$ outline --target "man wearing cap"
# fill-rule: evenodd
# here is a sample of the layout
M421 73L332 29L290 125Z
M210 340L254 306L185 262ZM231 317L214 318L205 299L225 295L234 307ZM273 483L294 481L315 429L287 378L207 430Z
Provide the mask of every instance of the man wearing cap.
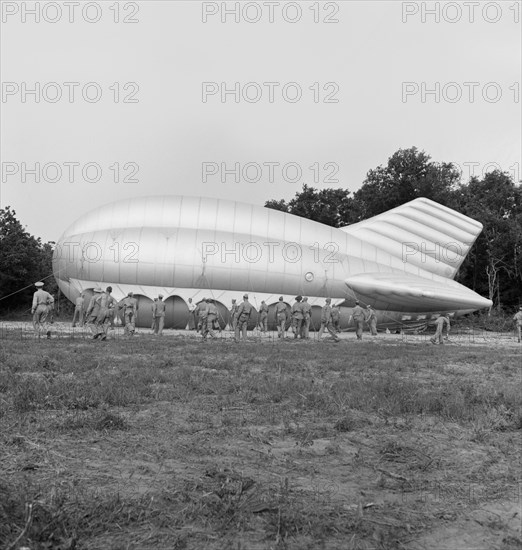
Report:
M238 306L237 315L237 322L235 332L235 341L239 343L240 337L241 332L243 336L243 340L246 340L247 336L247 328L248 322L252 313L253 307L249 302L247 293L243 297L244 301Z
M41 332L46 332L47 338L51 338L51 332L49 328L48 322L49 304L54 301L51 295L43 289L44 283L42 282L37 282L34 286L38 289L33 293L33 298L31 312L33 315L33 327L40 337Z
M321 340L325 328L326 328L335 342L339 342L340 340L333 328L331 317L331 298L326 298L325 303L322 309L321 314L321 326L318 335L318 339Z
M259 319L258 323L261 331L263 332L267 332L268 328L267 324L268 318L268 307L265 302L266 301L262 301L261 304L259 311Z
M515 321L516 325L518 340L519 344L522 340L522 306L520 306L518 312L514 315L513 320Z
M340 327L340 310L338 306L334 305L331 309L331 317L333 329L334 329L336 333L340 333L341 332Z
M309 329L311 318L311 312L312 308L308 301L308 297L303 297L302 303L301 305L303 316L302 326L301 331L301 338L308 339L309 337Z
M279 300L275 308L276 321L278 333L278 338L285 338L287 317L287 307L283 300L283 296L280 296Z
M188 298L188 304L187 304L189 312L188 325L188 330L192 330L196 329L197 320L196 319L195 314L196 306L193 302L192 298Z
M128 335L133 336L135 332L135 326L137 314L137 300L133 298L133 293L129 292L127 296L122 300L118 303L118 308L122 310L123 314L124 331L124 335Z
M436 320L435 325L436 323L436 331L434 336L429 340L434 344L444 344L443 339L443 330L445 324L447 328L447 336L449 336L450 326L450 322L449 317L444 315L440 315Z
M158 300L158 298L154 298L151 307L152 314L151 327L152 335L156 333L155 327L156 329L156 304Z
M205 329L208 315L208 310L206 298L202 298L202 299L197 305L195 310L195 314L197 318L197 322L196 333L201 331L202 335Z
M206 301L206 313L207 311L206 321L202 328L202 335L205 340L209 334L213 338L217 337L214 332L214 324L217 320L218 311L216 306L209 297Z
M99 303L98 315L95 322L96 330L95 339L101 336L101 340L106 340L111 322L111 316L114 317L114 309L117 304L116 300L111 295L112 291L112 287L108 286L105 291L98 295L95 302Z
M236 327L237 323L237 314L238 306L236 300L237 299L232 299L232 303L230 311L230 325L233 331L235 332Z
M162 336L163 328L164 328L165 310L166 309L165 302L163 302L163 295L160 294L156 300L155 304L154 317L154 333L157 335Z
M104 292L100 287L96 287L93 291L93 295L89 303L86 313L86 323L88 327L89 327L93 334L93 339L97 339L100 335L97 325L96 325L98 317L100 313L100 295Z
M296 301L292 307L291 311L292 319L292 329L294 333L294 339L298 338L301 333L301 329L304 317L301 301L302 301L302 296L296 296Z
M363 308L359 305L359 301L357 299L355 302L355 306L352 313L352 317L354 322L356 332L357 340L362 340L363 332L363 325L365 318L365 314Z
M372 336L377 336L377 316L375 310L370 306L372 305L367 305L366 312L366 317L365 321L366 321L370 329L370 332Z
M76 325L76 320L78 317L78 320L80 327L84 327L84 315L85 311L84 308L85 298L85 294L82 292L79 297L75 301L75 309L73 317L72 325L73 329Z

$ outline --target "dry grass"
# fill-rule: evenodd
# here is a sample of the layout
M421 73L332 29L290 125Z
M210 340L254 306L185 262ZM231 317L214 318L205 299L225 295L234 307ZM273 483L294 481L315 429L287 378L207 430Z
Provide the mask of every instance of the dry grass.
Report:
M13 550L24 546L36 549L243 549L498 548L504 550L522 547L520 528L520 432L522 428L521 351L517 349L373 343L331 345L297 342L231 344L227 341L202 343L190 338L153 339L145 336L126 341L93 342L86 340L20 340L16 332L6 331L0 345L0 547Z

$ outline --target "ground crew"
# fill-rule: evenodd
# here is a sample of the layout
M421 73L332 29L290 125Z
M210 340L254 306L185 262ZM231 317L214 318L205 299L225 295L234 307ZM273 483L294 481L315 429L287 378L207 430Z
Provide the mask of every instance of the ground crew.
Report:
M80 327L84 327L84 315L85 311L84 308L85 298L85 294L82 292L75 302L75 309L73 317L72 325L73 329L76 325L76 319L78 318L79 323Z
M268 328L268 307L265 302L266 301L262 301L261 304L259 312L259 319L258 324L262 332L267 332Z
M197 305L195 312L197 316L197 323L196 332L202 331L202 335L205 328L207 320L207 315L208 315L206 298L203 298Z
M34 292L31 310L33 317L33 325L34 329L38 334L39 337L42 332L46 332L47 338L51 338L51 333L48 322L49 307L54 301L53 297L43 289L44 283L42 282L37 282L34 286L38 289Z
M436 320L436 332L434 336L430 339L433 344L444 344L443 339L443 334L442 336L444 325L448 326L447 327L447 336L449 336L450 326L450 322L449 317L440 315Z
M158 300L158 298L154 298L152 303L151 306L152 315L151 326L151 331L153 334L156 333L155 326L156 328L156 304Z
M192 298L188 298L188 308L189 312L188 327L189 330L194 330L196 327L197 323L195 315L196 305L193 303Z
M135 332L135 327L136 323L138 306L137 305L137 300L133 298L133 293L129 292L126 298L120 301L117 307L122 310L123 316L124 331L124 335L128 335L133 336Z
M375 310L369 305L367 305L366 312L366 319L365 319L369 327L372 336L376 336L377 334L377 316Z
M237 322L235 332L235 341L239 343L240 337L241 332L243 336L243 340L246 340L247 336L247 327L253 308L249 302L247 293L243 296L244 302L238 306L237 313Z
M214 332L214 324L217 320L218 310L215 304L210 299L206 299L206 312L207 310L206 322L203 326L202 335L205 340L209 334L213 338L217 337Z
M359 301L356 300L354 310L353 308L352 317L354 321L357 339L362 341L363 331L363 325L365 318L365 314L363 308L359 305Z
M54 324L54 320L55 302L54 295L51 295L51 297L48 303L48 320L50 324Z
M93 334L93 340L99 337L98 330L96 324L100 311L100 294L104 292L101 288L97 287L93 291L94 293L91 299L88 307L86 313L86 323L88 327L89 327Z
M326 298L325 302L326 302L322 309L321 314L321 326L318 334L318 338L320 341L325 328L326 328L335 342L339 342L340 340L334 330L331 317L331 298Z
M519 344L522 340L522 306L520 306L518 312L514 315L513 320L515 321L517 330L518 342Z
M96 334L92 337L96 339L101 336L101 340L106 340L109 328L111 325L111 316L114 317L114 309L117 304L116 300L111 295L112 287L108 286L105 291L98 296L95 302L99 302L99 309L95 324L96 330Z
M163 295L160 294L156 300L155 298L155 305L153 314L154 316L154 334L161 336L163 332L164 326L165 314L166 306L164 301L163 303Z
M238 306L236 302L236 299L232 299L232 303L230 311L230 324L233 331L235 332L236 327L237 323L237 314Z
M292 321L292 329L294 333L295 340L301 333L301 329L304 318L304 316L301 302L302 300L302 296L297 296L294 304L291 309Z
M309 339L309 330L311 319L311 314L312 308L308 301L308 297L303 297L303 300L301 306L302 307L303 319L301 331L301 338Z
M276 323L278 332L278 338L285 338L286 329L287 313L287 307L283 300L283 296L281 296L275 308Z
M339 333L341 332L340 327L340 311L339 307L335 305L336 306L332 306L331 311L331 315L332 325L335 331L335 332Z

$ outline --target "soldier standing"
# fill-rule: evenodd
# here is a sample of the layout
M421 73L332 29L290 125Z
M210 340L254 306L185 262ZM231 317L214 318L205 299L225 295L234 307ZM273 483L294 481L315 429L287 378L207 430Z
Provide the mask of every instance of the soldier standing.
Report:
M356 335L358 340L362 340L363 332L363 325L365 318L364 310L359 304L359 300L356 300L354 309L353 310L352 315L354 322L356 331Z
M333 327L336 332L339 333L341 332L340 327L340 310L338 306L334 305L331 309L331 318Z
M98 317L100 313L101 304L100 303L100 294L104 292L100 287L96 287L93 292L94 292L86 312L86 324L91 330L93 334L93 339L97 339L100 335L100 334L96 325Z
M443 334L442 336L444 325L446 325L447 329L447 336L449 336L450 326L450 322L449 317L441 315L436 320L436 332L434 336L429 340L434 344L444 344L443 339Z
M518 343L521 343L522 339L522 306L520 306L518 312L514 315L513 320L515 321L516 325L518 339Z
M156 304L158 300L158 298L154 298L152 303L151 306L152 313L151 330L153 334L156 333Z
M188 326L188 330L194 330L196 327L197 322L195 313L196 309L196 305L193 303L192 298L188 298L188 307L189 313Z
M370 306L372 305L367 305L366 311L366 322L368 323L372 337L377 335L377 316L375 310Z
M281 296L275 308L276 321L277 325L278 334L278 338L285 338L286 329L287 313L287 309L286 305L283 300L283 296Z
M96 332L95 339L101 336L101 340L106 340L109 328L111 325L111 316L114 317L114 309L117 304L116 300L111 295L112 287L108 286L105 292L99 296L99 310L96 322Z
M308 297L304 297L301 305L303 314L303 321L301 333L301 338L309 339L309 329L311 318L311 312L312 308L308 301Z
M49 328L48 321L49 306L54 300L50 294L43 289L44 283L42 282L37 282L34 286L38 289L34 292L31 311L33 315L33 327L40 337L41 332L46 332L47 338L51 338L51 332Z
M166 309L165 302L163 302L163 295L160 294L155 302L154 317L154 333L157 335L162 336L163 331L164 327L165 311Z
M135 327L137 315L137 302L134 298L132 292L129 292L126 298L119 302L118 306L123 312L124 335L128 335L133 336L135 332Z
M249 303L247 293L243 297L244 300L242 304L239 305L237 312L237 322L235 332L235 341L239 343L240 337L241 332L243 336L243 340L246 340L247 336L247 326L253 309L251 304Z
M297 295L296 301L292 307L291 311L292 317L292 329L294 333L295 340L301 332L301 328L303 321L304 317L301 303L302 297Z
M203 339L206 339L209 334L213 338L217 337L214 332L214 324L217 320L218 311L216 305L212 302L210 298L206 300L207 312L206 322L203 327L202 332Z
M201 331L202 335L205 329L206 325L208 312L206 298L202 298L202 301L198 303L195 312L198 318L196 332Z
M331 317L331 298L326 298L325 302L326 302L322 309L321 316L321 326L318 335L320 341L325 328L326 328L335 342L339 342L340 340L333 328Z
M84 327L84 308L85 296L83 292L82 292L75 302L75 309L73 317L72 325L73 329L76 325L76 320L78 316L79 323L80 327Z
M262 301L261 304L259 312L259 325L262 332L266 332L268 329L267 323L268 317L268 307L265 302L266 301Z
M232 303L230 311L230 324L233 331L235 332L236 327L237 323L237 314L238 306L236 302L236 299L232 299Z

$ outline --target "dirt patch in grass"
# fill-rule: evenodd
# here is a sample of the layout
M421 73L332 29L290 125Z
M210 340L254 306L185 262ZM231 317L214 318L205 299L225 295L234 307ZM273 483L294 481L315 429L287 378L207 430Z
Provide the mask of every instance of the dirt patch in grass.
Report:
M202 344L192 338L118 340L102 343L68 339L22 340L14 332L0 339L0 548L62 549L301 549L439 548L508 549L522 547L520 499L521 356L515 348L413 345L395 340L334 345L257 341L238 346L219 341Z

